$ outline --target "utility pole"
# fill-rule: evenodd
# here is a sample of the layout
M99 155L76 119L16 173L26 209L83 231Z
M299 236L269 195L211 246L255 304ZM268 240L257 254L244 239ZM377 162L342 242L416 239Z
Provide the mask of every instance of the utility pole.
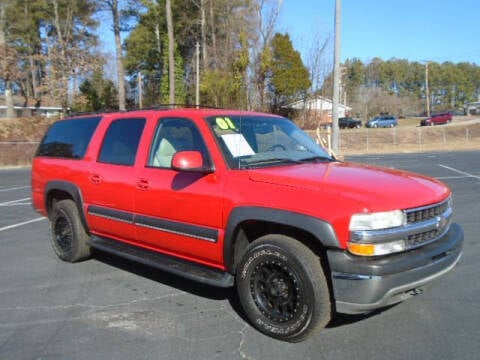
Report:
M339 132L338 117L339 94L340 72L340 52L341 38L340 34L341 4L341 0L336 0L335 7L335 17L334 50L333 88L332 107L332 149L334 154L337 154L339 149Z
M426 60L425 67L425 89L426 103L427 113L427 117L430 117L430 96L429 92L428 73L428 66L429 62L427 61Z
M139 108L143 108L143 100L142 83L142 75L140 70L138 73L138 104Z
M198 108L200 104L199 88L200 80L200 75L199 71L200 67L199 65L200 59L200 45L198 41L195 46L196 48L196 79L195 98L195 104Z

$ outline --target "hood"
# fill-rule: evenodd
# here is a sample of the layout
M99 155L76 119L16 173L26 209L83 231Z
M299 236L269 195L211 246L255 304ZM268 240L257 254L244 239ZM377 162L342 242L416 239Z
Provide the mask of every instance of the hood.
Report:
M446 198L450 192L448 188L439 181L417 174L407 172L359 164L334 162L330 163L305 164L280 167L249 170L249 177L251 181L268 183L295 188L305 191L323 192L336 197L349 199L357 202L363 207L363 211L370 212L412 208L427 205L438 202Z

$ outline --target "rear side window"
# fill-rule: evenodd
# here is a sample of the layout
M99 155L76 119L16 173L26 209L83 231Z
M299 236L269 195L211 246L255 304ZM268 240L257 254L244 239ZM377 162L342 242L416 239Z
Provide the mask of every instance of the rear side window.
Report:
M42 140L37 151L36 156L57 157L75 159L80 159L84 157L87 147L96 128L102 117L92 117L94 118L69 119L56 122L50 127Z
M139 143L145 124L145 119L137 118L132 119L121 119L113 121L106 132L98 160L99 162L120 165L133 165L134 163Z

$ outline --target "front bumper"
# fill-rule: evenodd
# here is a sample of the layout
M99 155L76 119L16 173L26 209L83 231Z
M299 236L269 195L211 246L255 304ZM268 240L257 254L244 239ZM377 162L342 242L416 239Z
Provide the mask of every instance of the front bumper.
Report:
M464 236L462 228L457 224L452 224L449 230L443 237L431 244L403 253L375 258L365 258L352 255L344 250L331 250L327 252L331 273L333 290L337 312L354 314L367 312L405 300L422 292L423 288L431 282L449 271L456 265L461 256Z

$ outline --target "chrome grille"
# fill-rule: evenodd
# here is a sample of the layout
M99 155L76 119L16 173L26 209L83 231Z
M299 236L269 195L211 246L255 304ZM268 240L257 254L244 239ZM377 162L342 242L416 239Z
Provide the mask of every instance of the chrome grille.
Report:
M442 202L424 207L407 210L405 212L408 225L419 224L417 225L427 224L434 224L434 228L430 225L428 230L424 231L420 231L416 233L408 235L406 239L406 245L407 249L412 249L432 242L443 236L450 226L452 213L451 202L450 198Z
M407 248L412 248L420 246L426 243L436 239L438 237L443 233L444 229L434 229L436 230L432 230L425 232L408 236L407 241Z
M443 214L447 211L450 206L450 199L448 199L440 204L436 204L429 206L416 209L407 210L405 211L407 218L407 223L409 224L416 223L432 219Z

